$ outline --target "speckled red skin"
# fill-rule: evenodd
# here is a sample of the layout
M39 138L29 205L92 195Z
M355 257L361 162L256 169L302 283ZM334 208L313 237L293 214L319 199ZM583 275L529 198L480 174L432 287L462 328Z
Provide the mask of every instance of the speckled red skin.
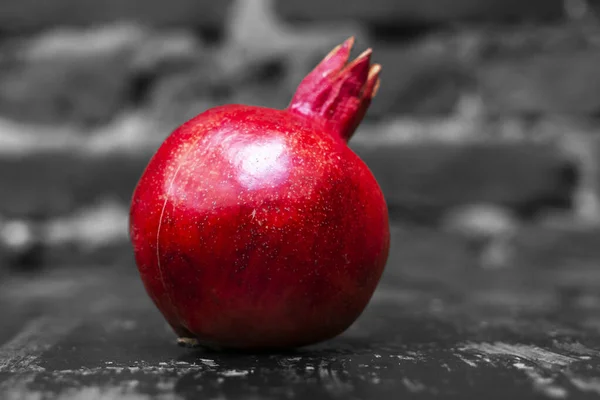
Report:
M271 349L303 346L332 338L345 330L356 320L368 303L384 270L389 250L389 232L387 206L378 184L369 169L346 144L357 123L345 119L344 130L329 120L300 112L239 105L227 105L208 110L182 125L169 136L151 160L135 190L130 211L130 233L137 265L147 292L179 337L196 339L206 345L244 349ZM371 73L371 90L375 84Z

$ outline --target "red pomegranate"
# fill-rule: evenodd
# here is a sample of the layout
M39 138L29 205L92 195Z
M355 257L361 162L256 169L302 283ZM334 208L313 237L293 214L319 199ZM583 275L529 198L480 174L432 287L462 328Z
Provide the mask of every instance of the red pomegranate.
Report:
M389 226L386 202L372 172L346 144L364 115L378 87L380 66L370 64L370 49L348 64L348 59L354 40L350 38L331 52L301 83L287 109L280 110L244 105L224 105L207 110L177 128L164 142L150 161L134 192L130 212L130 235L139 271L147 292L178 336L181 344L198 344L216 348L271 349L305 346L331 338L343 332L356 320L368 303L382 275L389 251Z

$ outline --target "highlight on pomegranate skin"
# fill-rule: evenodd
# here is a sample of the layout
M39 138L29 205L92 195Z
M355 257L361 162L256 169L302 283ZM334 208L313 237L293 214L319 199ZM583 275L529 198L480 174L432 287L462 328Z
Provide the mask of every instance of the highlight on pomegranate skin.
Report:
M348 58L355 40L351 38L331 51L300 84L289 106L282 110L246 105L223 105L205 111L174 130L153 156L135 188L130 209L130 237L140 275L147 292L183 344L236 349L275 349L305 346L332 338L344 332L363 312L378 284L388 258L390 236L387 206L379 185L369 169L347 144L364 116L379 85L380 65L372 65L370 48L350 63Z

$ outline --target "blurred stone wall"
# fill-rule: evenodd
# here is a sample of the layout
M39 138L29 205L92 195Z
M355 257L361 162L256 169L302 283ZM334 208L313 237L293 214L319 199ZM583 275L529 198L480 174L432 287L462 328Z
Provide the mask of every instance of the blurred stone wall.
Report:
M69 243L90 238L85 246L100 246L101 242L84 222L91 211L109 203L99 221L111 221L99 235L121 243L126 236L127 203L139 175L154 150L174 126L214 105L237 102L284 108L299 81L328 50L352 34L357 38L357 51L373 46L375 61L383 65L381 89L352 145L376 174L389 201L392 217L401 221L437 227L450 211L477 203L505 208L522 219L531 220L554 210L568 210L582 222L598 220L596 159L600 111L600 33L597 10L584 0L368 0L239 1L159 0L3 0L0 5L0 213L3 219L2 240L17 246L33 239L28 220L42 224L36 235L51 243Z

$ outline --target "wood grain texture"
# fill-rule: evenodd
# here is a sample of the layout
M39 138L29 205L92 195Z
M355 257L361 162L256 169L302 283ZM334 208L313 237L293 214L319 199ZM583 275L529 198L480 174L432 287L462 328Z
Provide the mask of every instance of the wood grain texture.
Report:
M401 396L435 399L464 399L468 398L593 399L600 395L600 383L597 372L600 362L600 276L594 262L535 262L495 271L473 270L447 240L394 229L392 255L380 287L362 317L343 335L326 343L286 353L274 354L220 353L176 347L175 338L145 294L133 266L126 263L112 267L60 268L36 277L13 277L0 282L0 314L7 317L0 327L0 398L70 399L107 398L144 399L184 399L209 398L232 399L264 398L325 399L396 399Z

